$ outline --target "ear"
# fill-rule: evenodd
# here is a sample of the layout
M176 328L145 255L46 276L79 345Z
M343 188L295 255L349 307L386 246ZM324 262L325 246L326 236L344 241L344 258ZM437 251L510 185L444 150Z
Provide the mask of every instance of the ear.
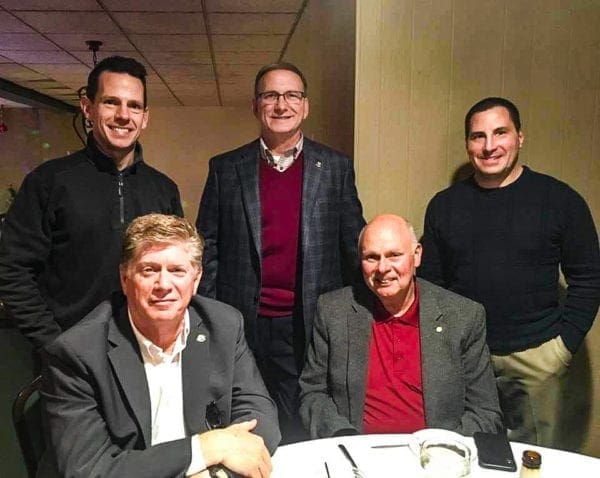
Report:
M252 99L252 111L255 117L257 117L259 120L259 107L257 98L256 97Z
M197 293L198 288L200 280L201 280L203 269L202 271L202 267L200 267L196 278L194 282L194 293Z
M420 243L416 245L414 252L415 257L414 258L414 264L415 268L419 267L421 263L422 253L422 246Z
M146 107L143 113L142 121L141 126L141 130L146 129L149 119L149 109Z
M522 131L519 131L518 135L519 141L519 148L521 148L524 142L525 137Z
M306 119L309 113L309 102L308 98L305 98L304 101L305 101L304 110L303 119Z
M119 275L121 287L124 294L125 295L126 295L126 291L127 287L126 288L127 280L126 270L123 265L119 265Z
M93 107L93 103L87 96L83 95L80 100L80 107L83 113L85 118L89 120L91 115L91 110Z

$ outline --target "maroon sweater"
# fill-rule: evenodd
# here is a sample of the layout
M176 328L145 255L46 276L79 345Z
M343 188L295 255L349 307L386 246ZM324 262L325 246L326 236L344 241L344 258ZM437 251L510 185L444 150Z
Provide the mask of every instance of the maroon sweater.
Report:
M259 184L262 224L261 290L258 311L259 315L270 317L279 317L292 315L294 304L299 237L303 170L303 153L302 152L285 172L280 172L271 167L265 160L260 160L259 177Z

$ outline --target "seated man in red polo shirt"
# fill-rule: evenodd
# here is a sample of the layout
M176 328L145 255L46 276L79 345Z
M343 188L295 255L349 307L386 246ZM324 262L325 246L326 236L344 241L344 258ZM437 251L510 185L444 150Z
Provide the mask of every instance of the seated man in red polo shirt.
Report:
M501 414L486 341L484 308L477 303L415 277L415 271L421 260L421 247L410 224L400 216L382 215L372 220L361 232L359 247L364 283L324 294L319 299L312 340L301 379L301 417L313 438L359 433L410 433L426 427L443 428L471 436L476 431L497 432L501 427Z

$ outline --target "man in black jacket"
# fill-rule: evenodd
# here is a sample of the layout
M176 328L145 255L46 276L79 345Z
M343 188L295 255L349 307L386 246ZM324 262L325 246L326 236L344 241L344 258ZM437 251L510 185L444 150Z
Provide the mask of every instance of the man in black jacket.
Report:
M109 57L100 62L89 75L86 96L81 101L81 109L93 125L85 148L71 155L43 163L27 175L6 217L0 244L0 298L17 326L38 350L77 322L114 291L119 289L118 268L123 232L128 223L136 217L152 212L182 215L178 189L173 181L144 162L138 138L148 121L148 109L146 99L145 67L131 58Z

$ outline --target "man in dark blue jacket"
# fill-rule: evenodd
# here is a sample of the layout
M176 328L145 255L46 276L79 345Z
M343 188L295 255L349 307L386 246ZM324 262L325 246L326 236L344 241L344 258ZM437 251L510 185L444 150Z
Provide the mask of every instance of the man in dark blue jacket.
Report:
M254 113L261 124L261 136L249 144L212 158L198 214L197 227L205 239L204 271L199 294L218 299L239 309L244 316L246 336L270 393L277 404L283 437L288 442L304 437L297 433L302 427L297 416L299 390L298 379L306 345L310 338L317 299L320 294L347 285L352 275L358 276L357 239L364 222L361 205L357 195L353 166L349 158L304 136L301 127L309 112L306 81L300 69L288 63L266 65L256 74L253 104Z

